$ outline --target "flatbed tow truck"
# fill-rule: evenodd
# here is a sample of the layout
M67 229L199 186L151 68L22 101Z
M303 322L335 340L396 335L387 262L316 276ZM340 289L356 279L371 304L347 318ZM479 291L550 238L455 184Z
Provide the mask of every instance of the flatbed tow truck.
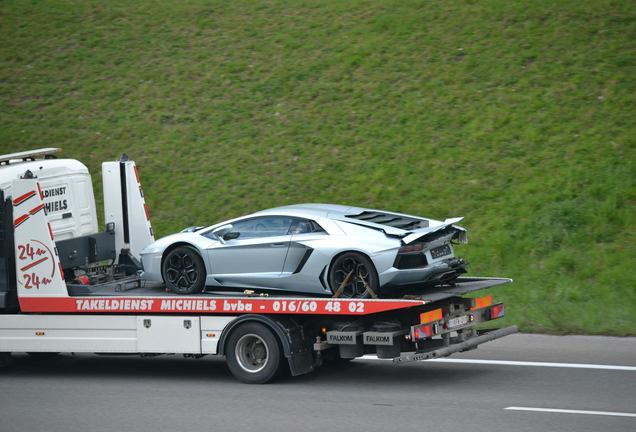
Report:
M85 211L93 203L92 188L85 189L85 177L76 182L66 177L66 186L47 185L53 171L46 171L46 163L56 152L56 148L0 156L0 164L32 168L11 179L10 198L0 191L0 365L8 366L13 351L49 358L58 353L138 354L142 355L177 354L197 358L207 355L224 356L230 370L237 379L249 383L265 383L288 371L294 376L308 373L324 363L343 361L370 354L399 363L430 359L476 348L479 344L517 332L516 326L486 331L477 330L479 324L502 317L505 312L503 303L493 303L491 295L469 299L466 294L511 282L504 278L459 278L452 284L428 288L397 298L352 299L245 292L205 292L194 295L183 295L167 292L163 285L142 280L138 257L142 248L155 240L135 163L126 157L102 165L106 231L87 233L77 231L56 242L56 231L71 232L62 222L75 216L52 217L57 209L68 210L69 203L53 204L47 198L76 184L83 188ZM58 170L65 162L56 160ZM72 207L73 212L81 212L82 208ZM75 172L85 175L80 166Z

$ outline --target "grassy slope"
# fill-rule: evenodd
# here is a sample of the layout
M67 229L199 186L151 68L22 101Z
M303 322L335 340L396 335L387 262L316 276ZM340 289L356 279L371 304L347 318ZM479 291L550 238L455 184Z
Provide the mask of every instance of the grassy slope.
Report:
M138 163L157 232L162 236L189 224L206 224L266 207L298 202L335 202L390 209L440 218L463 215L472 242L460 251L472 264L472 274L510 276L516 283L495 293L509 304L509 320L530 331L636 334L635 207L636 14L632 1L524 1L493 0L456 2L300 2L291 7L281 2L100 2L49 2L3 1L0 5L0 153L44 146L63 146L66 156L82 159L96 175L101 162L128 152Z

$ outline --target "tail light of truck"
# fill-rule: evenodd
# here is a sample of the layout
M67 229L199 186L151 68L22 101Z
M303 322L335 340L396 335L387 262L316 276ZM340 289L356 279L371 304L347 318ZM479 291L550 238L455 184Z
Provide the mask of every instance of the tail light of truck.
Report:
M474 300L473 306L471 307L471 311L472 311L485 308L492 305L492 297L491 295L487 295L487 296L476 298Z
M492 320L495 319L505 316L505 308L503 303L499 303L499 304L493 306L489 308L488 313L488 319Z
M441 308L440 308L429 311L420 314L420 324L425 324L442 320L443 316L443 312Z
M434 336L438 333L439 329L438 324L432 323L434 324L423 324L412 327L411 336L412 340L415 341L428 338Z

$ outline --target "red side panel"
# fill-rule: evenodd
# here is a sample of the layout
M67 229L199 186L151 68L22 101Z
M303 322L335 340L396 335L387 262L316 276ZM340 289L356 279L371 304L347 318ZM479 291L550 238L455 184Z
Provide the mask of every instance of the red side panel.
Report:
M248 313L271 314L330 315L364 315L425 305L426 301L414 300L349 300L297 298L254 298L200 297L166 297L129 297L44 297L22 298L20 302L21 310L25 312L52 313L101 313L105 314L122 313L163 313L239 314Z

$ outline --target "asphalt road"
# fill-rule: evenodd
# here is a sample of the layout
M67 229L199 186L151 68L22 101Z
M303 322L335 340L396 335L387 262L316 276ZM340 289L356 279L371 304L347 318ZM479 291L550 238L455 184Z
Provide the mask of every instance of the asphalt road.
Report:
M259 386L241 384L234 380L221 360L207 358L196 360L170 356L143 359L131 356L64 355L55 360L39 361L17 354L13 366L0 375L0 431L194 431L402 431L446 430L495 431L636 431L636 338L566 337L531 335L514 335L483 345L476 350L449 358L516 361L521 364L488 364L435 361L395 366L389 361L361 359L339 368L323 368L312 374ZM508 407L595 411L591 414L512 410ZM566 363L546 367L527 362ZM615 369L604 369L597 365L623 366ZM573 368L570 363L590 365Z

